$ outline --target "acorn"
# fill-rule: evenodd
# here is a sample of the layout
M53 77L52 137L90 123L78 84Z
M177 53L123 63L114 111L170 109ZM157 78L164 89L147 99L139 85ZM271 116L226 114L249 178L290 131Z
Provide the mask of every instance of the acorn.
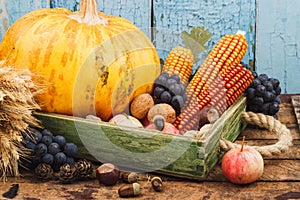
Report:
M121 187L118 189L118 193L120 197L135 197L140 195L141 193L141 188L140 184L136 183L132 183L134 184L126 185L125 185Z
M163 183L161 178L159 177L153 177L151 180L151 184L153 189L157 192L161 192L163 189Z
M139 177L137 173L133 172L123 172L121 176L122 180L127 183L134 183L138 181Z
M96 169L96 176L100 184L105 184L103 185L110 186L115 185L118 181L120 176L120 172L118 168L114 165L110 163L106 163L104 164L103 164Z

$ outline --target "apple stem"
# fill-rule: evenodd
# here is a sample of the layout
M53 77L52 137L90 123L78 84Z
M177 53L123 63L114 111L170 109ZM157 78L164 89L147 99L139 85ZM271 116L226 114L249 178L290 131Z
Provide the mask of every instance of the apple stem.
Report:
M240 151L242 152L244 147L245 141L245 136L243 136L242 141L241 150Z

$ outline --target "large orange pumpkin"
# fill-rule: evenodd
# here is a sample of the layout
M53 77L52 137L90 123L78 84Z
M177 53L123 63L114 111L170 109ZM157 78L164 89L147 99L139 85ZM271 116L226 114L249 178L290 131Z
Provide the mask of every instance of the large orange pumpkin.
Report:
M130 101L140 93L151 92L153 83L160 72L159 58L156 49L144 33L126 19L97 12L96 0L81 0L80 12L72 12L67 9L61 8L50 9L50 8L36 10L27 14L15 22L6 33L0 46L0 60L5 60L5 65L12 65L18 68L28 68L40 77L36 79L37 83L47 84L47 91L41 95L37 99L44 111L70 115L83 116L90 114L96 114L106 121L115 113L119 113L126 110Z

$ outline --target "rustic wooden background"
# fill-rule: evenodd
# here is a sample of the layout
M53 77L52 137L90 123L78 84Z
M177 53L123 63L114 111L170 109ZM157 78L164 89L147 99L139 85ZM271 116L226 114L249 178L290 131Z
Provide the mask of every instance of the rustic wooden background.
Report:
M167 54L174 46L182 44L180 36L183 30L189 32L192 27L202 26L210 32L212 36L206 45L209 45L208 51L225 34L235 33L237 30L241 29L247 32L246 36L249 44L249 48L247 54L243 60L248 63L254 63L255 69L260 73L266 73L271 76L279 79L284 93L300 93L300 89L298 86L300 82L300 36L299 32L300 26L300 13L296 11L300 9L300 0L266 0L262 1L254 0L97 0L99 11L123 17L131 21L146 33L156 46L161 57L165 58ZM32 10L42 8L47 8L65 7L73 11L78 10L80 0L0 0L0 42L4 34L11 24L24 15ZM204 56L208 52L203 52Z

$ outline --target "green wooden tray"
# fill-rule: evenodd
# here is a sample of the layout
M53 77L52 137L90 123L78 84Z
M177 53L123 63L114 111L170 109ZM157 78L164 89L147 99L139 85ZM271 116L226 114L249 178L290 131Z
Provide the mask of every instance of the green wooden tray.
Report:
M68 141L71 141L78 145L78 157L85 158L93 161L106 162L111 162L118 166L121 170L132 170L142 172L157 172L178 177L200 180L205 180L210 171L222 156L219 150L218 143L221 137L229 140L234 141L245 126L241 121L241 114L244 110L246 106L246 98L243 96L236 101L220 118L213 126L212 131L200 140L185 136L170 134L139 128L122 127L104 122L98 122L76 117L49 113L36 113L36 117L41 120L44 127L50 130L56 135L64 135Z

